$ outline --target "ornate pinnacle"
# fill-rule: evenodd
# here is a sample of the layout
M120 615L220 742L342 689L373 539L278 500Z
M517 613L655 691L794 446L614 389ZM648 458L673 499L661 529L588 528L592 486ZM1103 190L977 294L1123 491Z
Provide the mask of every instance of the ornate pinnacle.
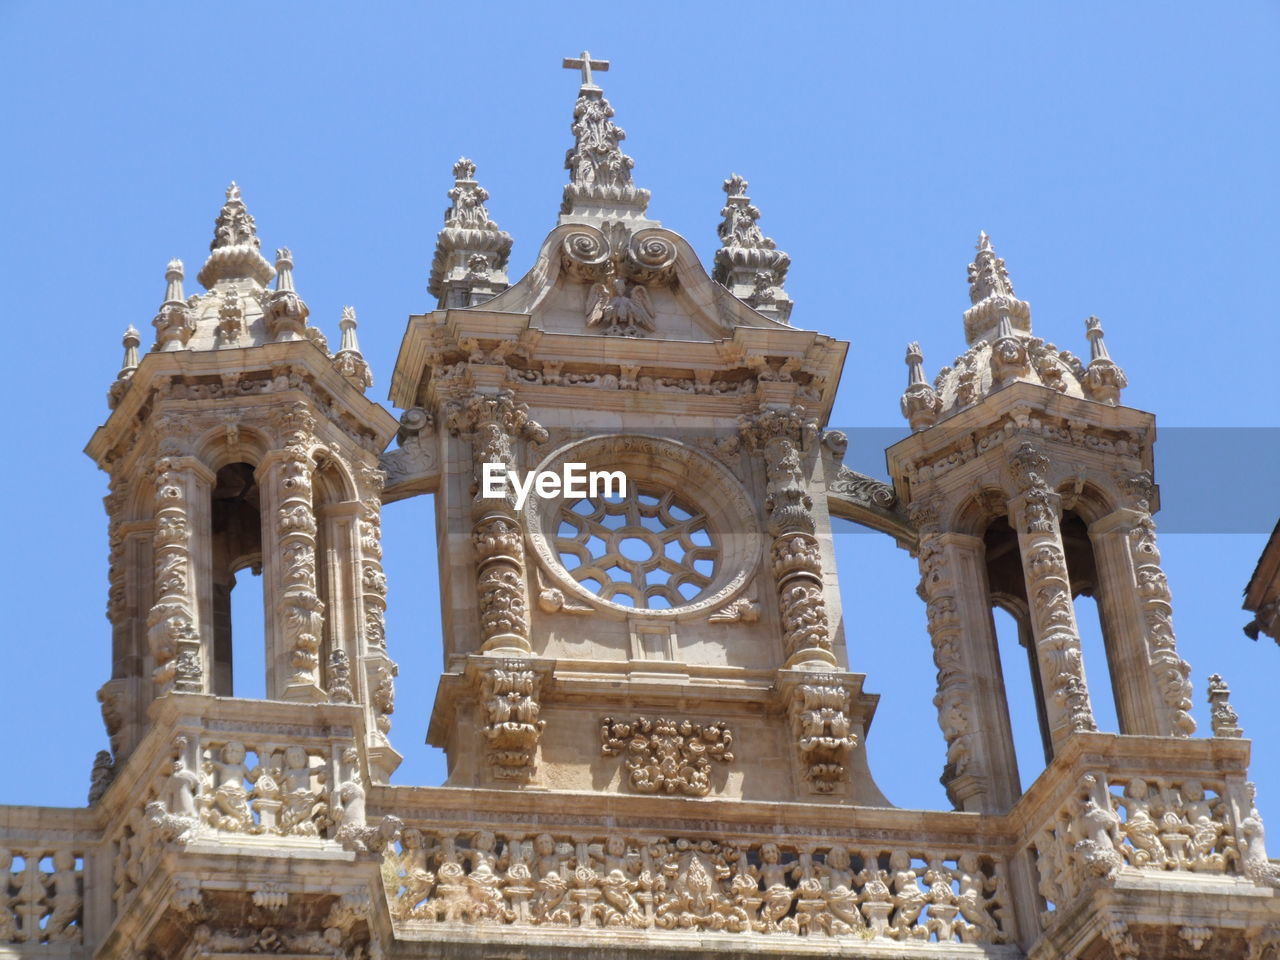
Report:
M565 168L570 172L570 182L565 188L561 210L562 218L617 219L644 219L650 192L635 186L632 179L633 159L621 151L619 144L627 136L624 130L611 121L615 111L592 78L591 70L607 71L609 62L593 60L585 50L581 58L565 58L564 67L582 70L583 80L575 107L572 128L576 144L566 153Z
M793 304L783 287L790 263L789 256L777 248L774 239L764 236L757 222L761 214L746 195L748 181L734 172L722 185L726 196L725 206L721 210L722 222L716 227L722 246L716 251L713 278L728 287L738 297L766 316L784 323L788 321Z
M1104 341L1104 333L1099 318L1092 316L1086 320L1086 335L1090 342L1091 360L1082 379L1082 387L1087 398L1113 405L1119 404L1121 390L1128 385L1124 372L1110 357Z
M1242 738L1244 734L1238 722L1238 715L1229 702L1230 689L1219 673L1208 678L1208 700L1211 710L1211 725L1214 737L1223 738Z
M966 341L971 345L982 339L1002 336L998 329L1001 319L1007 319L1010 335L1030 333L1030 306L1024 301L1017 299L1003 259L996 256L988 234L980 232L974 261L968 265L969 291L972 307L964 313Z
M166 266L166 297L152 323L157 332L155 350L174 351L184 349L195 330L195 320L183 297L183 265L181 260L173 259Z
M275 342L307 339L306 321L309 315L309 307L295 292L292 274L294 264L290 248L279 248L276 252L276 288L269 296L264 306L264 320L269 337Z
M901 398L901 409L913 432L918 432L931 426L937 422L941 404L936 392L926 381L923 371L923 355L918 342L910 342L907 348L905 360L908 370L908 385Z
M491 219L485 204L490 195L475 179L476 164L464 156L453 165L454 187L447 193L452 204L444 212L444 228L438 233L428 290L438 298L440 307L468 307L489 300L508 287L506 270L513 239Z
M334 359L335 367L348 381L362 391L372 385L373 380L368 366L361 353L356 332L357 325L355 308L350 306L344 306L339 324L341 332L340 348Z
M196 278L207 290L222 280L254 280L264 288L274 274L271 266L261 254L254 218L248 212L237 184L233 180L226 190L225 201L215 222L214 238L210 245L211 254Z

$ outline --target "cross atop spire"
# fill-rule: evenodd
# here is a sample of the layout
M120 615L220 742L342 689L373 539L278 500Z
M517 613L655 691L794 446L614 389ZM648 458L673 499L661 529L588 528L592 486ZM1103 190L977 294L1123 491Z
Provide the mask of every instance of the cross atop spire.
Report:
M582 87L592 87L596 86L593 81L592 70L597 70L601 72L608 72L611 63L606 60L592 60L588 51L584 50L579 58L564 58L562 64L564 69L580 69L582 74Z

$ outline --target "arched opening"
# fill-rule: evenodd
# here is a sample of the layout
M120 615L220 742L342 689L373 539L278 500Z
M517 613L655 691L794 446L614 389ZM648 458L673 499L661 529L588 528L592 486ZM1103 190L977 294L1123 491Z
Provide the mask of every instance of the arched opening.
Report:
M245 582L250 575L260 575L262 566L262 530L259 489L251 464L240 462L226 465L217 472L211 493L213 670L211 691L217 696L265 696L265 640L261 626L264 604L260 581L250 590ZM257 649L257 656L250 655L248 649Z

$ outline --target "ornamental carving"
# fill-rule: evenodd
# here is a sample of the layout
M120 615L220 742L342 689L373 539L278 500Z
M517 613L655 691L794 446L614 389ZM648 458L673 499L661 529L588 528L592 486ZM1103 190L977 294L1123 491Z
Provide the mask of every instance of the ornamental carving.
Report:
M720 722L704 724L661 717L656 718L638 717L632 720L618 720L608 716L601 721L602 753L607 756L623 756L629 787L636 792L647 794L675 794L687 796L707 796L711 791L711 762L727 763L735 759L731 749L733 738L727 724Z
M605 835L514 834L501 839L485 828L471 833L439 833L414 825L404 829L398 850L386 854L387 891L393 919L401 926L490 924L551 929L706 932L882 942L991 944L1009 941L1003 862L973 851L915 850L823 840L807 845L784 842L687 837L643 838L616 831Z
M848 760L850 752L857 744L856 736L851 731L849 691L837 676L816 674L808 682L797 685L793 690L790 711L805 780L814 793L832 794L839 784L848 778Z
M79 944L83 942L83 854L66 847L53 848L43 845L18 849L0 848L0 921L0 951L12 944L36 947L42 944L55 949L62 944Z
M545 724L539 717L539 678L529 661L505 660L485 670L482 679L481 702L484 713L484 731L491 770L496 778L506 780L529 780L535 772L535 759L538 741Z

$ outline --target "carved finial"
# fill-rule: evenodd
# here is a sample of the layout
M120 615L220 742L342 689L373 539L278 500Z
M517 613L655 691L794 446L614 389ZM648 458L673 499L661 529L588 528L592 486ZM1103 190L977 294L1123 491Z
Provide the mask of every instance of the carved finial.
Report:
M309 306L296 294L292 274L294 263L290 249L281 247L276 252L277 284L264 305L264 318L267 332L272 341L289 341L306 339L308 334L306 322L309 315Z
M923 371L923 355L918 342L910 342L907 348L905 360L908 370L908 385L901 398L901 410L914 433L934 425L937 421L941 403L934 389L927 383Z
M1090 342L1091 359L1082 381L1082 388L1088 398L1112 405L1118 404L1121 390L1128 385L1126 376L1123 371L1110 357L1104 341L1104 333L1099 318L1092 316L1086 319L1086 335Z
M993 339L1007 334L999 329L1001 320L1008 320L1007 335L1030 334L1030 305L1017 298L1003 260L996 255L988 234L980 232L974 261L968 265L969 292L972 305L964 314L965 331L967 343L972 345L981 339Z
M139 331L131 324L129 324L122 338L122 343L124 350L122 366L117 379L123 380L131 376L138 366L139 360L138 350L141 342Z
M185 303L183 287L184 273L184 266L182 260L174 258L167 263L165 276L167 284L165 299L165 303Z
M1001 296L1014 297L1014 291L1003 259L997 257L988 236L984 231L980 231L975 259L968 267L971 303L976 304L992 296Z
M221 280L254 280L264 288L274 274L271 266L261 254L261 242L257 235L255 220L248 212L237 184L233 180L226 189L225 201L215 222L214 237L210 244L211 254L196 278L208 290Z
M172 259L167 263L165 272L166 286L165 299L152 322L157 332L155 350L174 351L184 349L195 331L195 320L184 299L183 286L184 271L182 260Z
M476 164L463 156L453 166L454 186L447 193L452 204L444 212L444 228L438 233L428 290L439 299L439 307L469 307L491 299L509 286L506 271L513 239L491 219L485 203L491 195L475 180Z
M1229 702L1230 689L1220 674L1212 674L1208 680L1208 700L1211 711L1211 725L1214 737L1223 738L1242 738L1244 735L1239 723L1238 715Z
M295 291L292 275L293 260L290 248L282 247L276 249L276 259L275 268L277 272L276 279L276 290Z
M644 218L650 193L634 185L631 172L635 162L618 146L626 136L625 130L613 123L614 110L600 88L593 82L591 70L608 70L608 61L592 60L585 50L581 58L565 58L564 67L582 70L583 80L575 107L572 129L576 144L566 153L565 168L570 172L570 182L565 188L561 211L561 222L578 222L583 219L639 220Z
M722 244L716 255L712 278L728 287L734 294L764 315L781 322L788 322L793 303L783 288L790 260L786 253L777 249L775 241L763 234L758 224L760 212L751 202L746 193L749 181L734 172L722 185L726 198L717 232Z
M356 332L357 327L356 312L353 306L344 306L339 324L341 332L340 348L334 359L335 367L348 381L362 391L372 385L373 381L369 368L361 353Z

